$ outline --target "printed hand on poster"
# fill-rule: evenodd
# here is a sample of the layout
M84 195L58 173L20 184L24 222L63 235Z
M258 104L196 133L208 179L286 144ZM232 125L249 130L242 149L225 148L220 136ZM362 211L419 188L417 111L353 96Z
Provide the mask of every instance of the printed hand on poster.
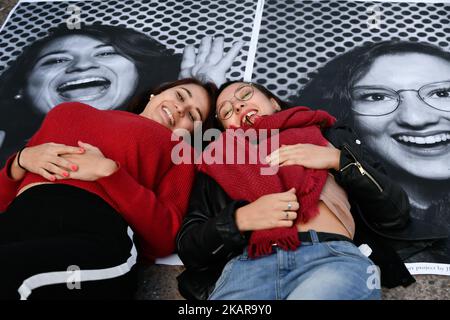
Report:
M223 37L220 37L213 39L209 36L205 36L201 42L197 53L196 55L194 45L187 45L184 50L179 78L196 78L203 82L213 82L219 87L226 82L226 73L230 68L242 47L243 46L243 42L235 42L228 52L224 56L224 41Z

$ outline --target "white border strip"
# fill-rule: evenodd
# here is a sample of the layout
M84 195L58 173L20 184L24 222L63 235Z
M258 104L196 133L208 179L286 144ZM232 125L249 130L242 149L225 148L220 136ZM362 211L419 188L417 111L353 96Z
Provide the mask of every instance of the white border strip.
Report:
M265 0L259 0L255 11L255 15L253 28L252 33L247 59L244 76L243 81L246 82L250 82L252 78L252 75L255 58L259 35L264 6Z
M118 266L104 269L86 270L75 271L79 272L80 282L109 279L121 276L129 272L136 262L137 252L133 239L133 232L129 226L127 232L132 242L131 255L126 262ZM73 272L63 271L58 272L51 272L38 274L28 278L21 285L18 290L21 300L26 300L34 289L44 286L55 284L67 283Z
M178 255L179 254L174 254L164 257L155 259L155 264L164 265L170 265L179 266L183 266L183 264L181 260Z
M434 263L405 263L405 265L409 271L412 275L441 275L450 276L450 264Z

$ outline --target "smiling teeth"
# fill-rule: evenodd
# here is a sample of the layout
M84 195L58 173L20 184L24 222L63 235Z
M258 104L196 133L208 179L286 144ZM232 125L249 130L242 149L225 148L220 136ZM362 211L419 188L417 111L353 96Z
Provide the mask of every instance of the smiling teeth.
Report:
M419 144L423 145L424 144L433 144L441 142L450 141L450 133L442 133L444 134L440 134L426 137L417 137L402 135L397 138L398 140L411 143Z
M165 107L163 107L162 110L166 112L170 120L172 126L174 126L175 122L173 115L170 111L170 110Z
M242 124L243 124L247 123L251 125L252 124L250 120L250 117L258 113L256 112L258 111L251 111L245 115L242 120Z
M84 84L86 83L98 81L107 81L103 78L97 77L90 77L92 78L87 78L78 80L70 81L63 84L59 87L60 89L68 86Z

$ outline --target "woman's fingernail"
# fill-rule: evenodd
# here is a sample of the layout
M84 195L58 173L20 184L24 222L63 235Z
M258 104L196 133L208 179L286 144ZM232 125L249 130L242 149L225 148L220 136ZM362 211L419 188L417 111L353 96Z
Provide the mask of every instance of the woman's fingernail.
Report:
M55 181L57 179L53 176L51 176L50 179L51 181Z
M72 171L76 171L78 169L77 165L72 165L71 167Z
M64 172L62 173L64 177L68 177L69 175L69 173L68 172Z
M79 151L80 153L84 153L85 151L85 149L84 148L80 148Z

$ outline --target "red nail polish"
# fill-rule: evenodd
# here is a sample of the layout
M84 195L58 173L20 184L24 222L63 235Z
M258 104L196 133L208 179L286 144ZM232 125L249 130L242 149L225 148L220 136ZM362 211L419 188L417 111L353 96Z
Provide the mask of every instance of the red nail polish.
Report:
M79 152L82 153L86 152L85 151L85 149L84 148L80 148Z
M72 171L76 171L78 169L77 165L72 165L71 167Z
M55 181L57 179L53 176L51 176L50 179L51 181Z
M64 172L62 173L64 177L68 177L69 175L69 173L68 172Z

